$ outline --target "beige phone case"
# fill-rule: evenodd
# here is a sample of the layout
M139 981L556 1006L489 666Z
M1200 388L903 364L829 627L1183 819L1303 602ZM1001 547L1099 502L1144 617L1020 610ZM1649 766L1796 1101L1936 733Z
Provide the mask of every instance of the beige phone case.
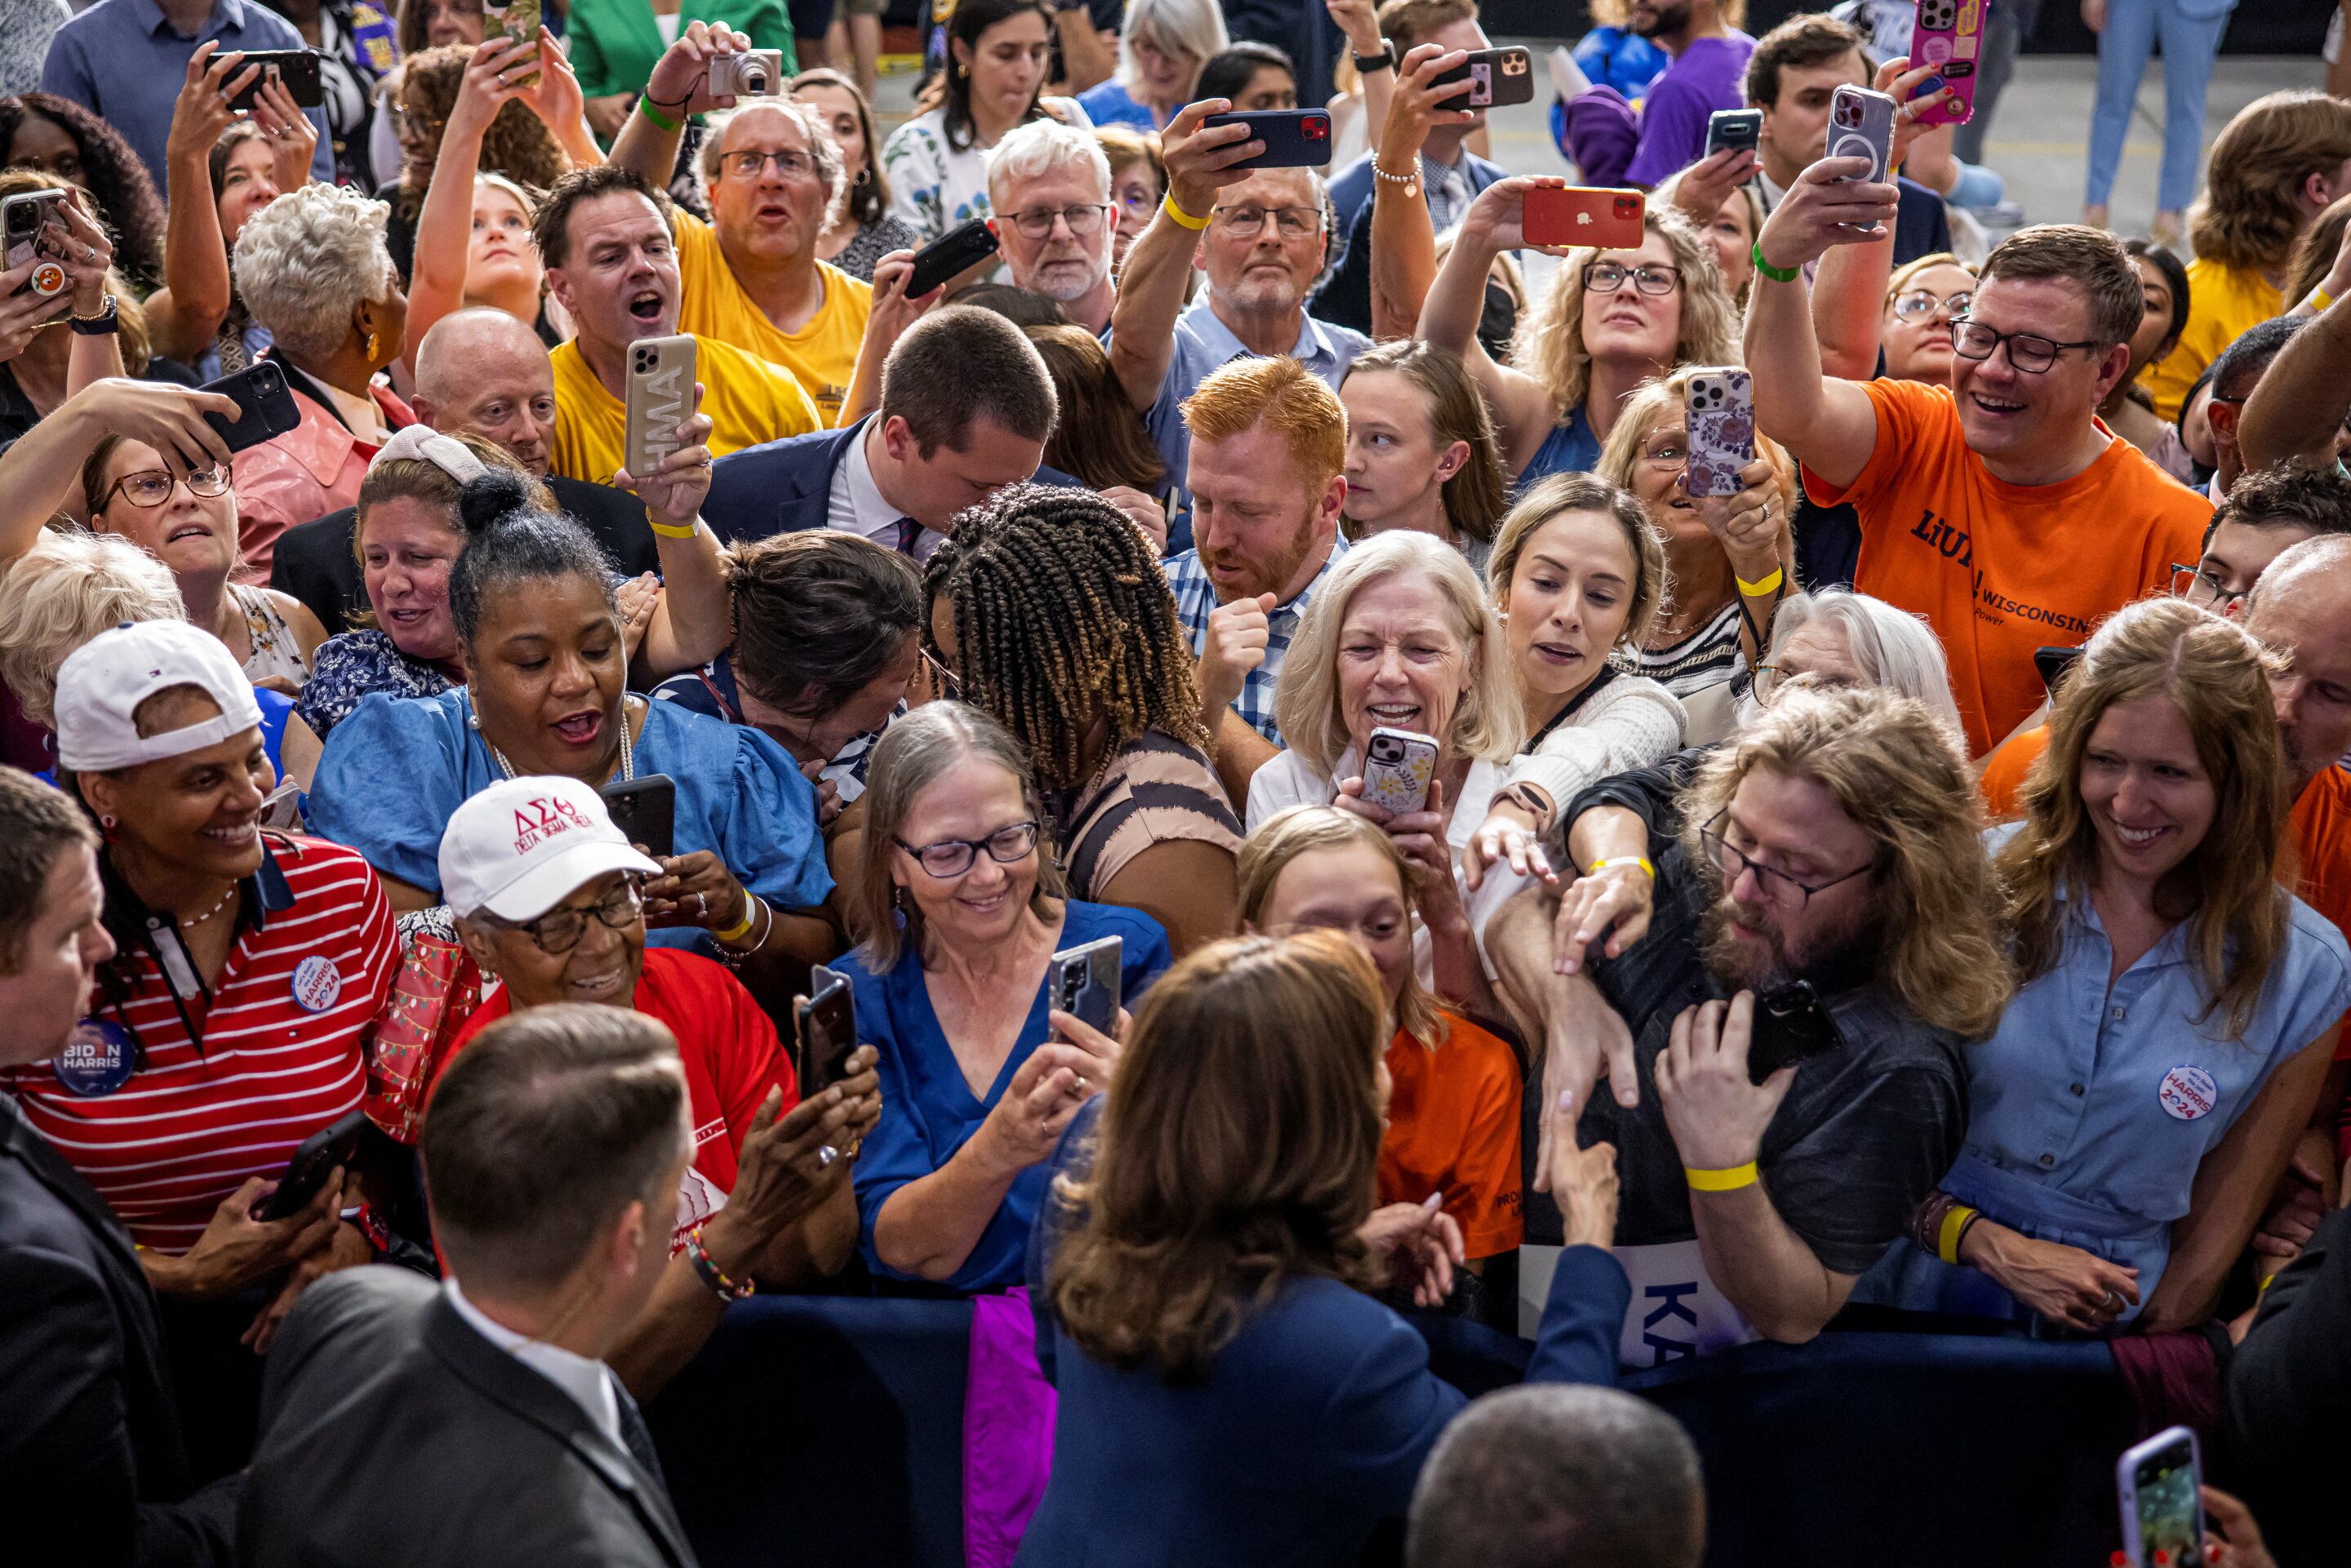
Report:
M696 370L696 346L694 337L684 335L642 340L629 346L624 464L632 476L643 480L680 444L674 433L693 416Z

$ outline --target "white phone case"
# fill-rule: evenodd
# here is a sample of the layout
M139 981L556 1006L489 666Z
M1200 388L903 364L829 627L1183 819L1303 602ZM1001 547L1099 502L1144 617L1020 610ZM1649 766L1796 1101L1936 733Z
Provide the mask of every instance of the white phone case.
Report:
M1363 800L1394 813L1417 811L1424 806L1433 779L1438 747L1435 738L1405 730L1379 727L1371 732L1364 771Z
M1840 85L1833 95L1826 156L1833 157L1870 157L1872 167L1862 178L1866 183L1886 182L1896 106L1891 96L1865 89Z
M1687 382L1686 415L1688 452L1683 480L1684 491L1692 497L1731 496L1741 490L1740 474L1755 457L1751 375L1746 370L1734 367L1693 372Z

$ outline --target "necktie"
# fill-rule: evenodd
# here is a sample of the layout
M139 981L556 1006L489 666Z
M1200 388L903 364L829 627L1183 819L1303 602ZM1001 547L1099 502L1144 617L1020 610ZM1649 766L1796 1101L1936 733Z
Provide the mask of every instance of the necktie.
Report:
M621 1433L624 1448L643 1470L666 1492L665 1479L650 1433L638 1405L626 1389L615 1378L613 1387L617 1401Z
M913 557L923 526L913 518L901 517L895 526L895 538L893 547L899 553Z

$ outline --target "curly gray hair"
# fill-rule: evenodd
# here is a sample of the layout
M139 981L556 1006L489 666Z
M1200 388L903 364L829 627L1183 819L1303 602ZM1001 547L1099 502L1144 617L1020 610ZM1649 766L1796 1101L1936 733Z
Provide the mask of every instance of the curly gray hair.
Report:
M345 188L313 182L278 197L248 220L235 243L233 265L237 291L254 319L271 331L277 346L298 364L324 360L346 340L352 328L352 313L360 303L387 299L396 278L384 237L390 206Z
M726 152L728 129L741 116L763 110L778 111L800 127L806 138L818 176L827 191L826 227L838 222L849 193L842 153L823 116L809 105L789 97L755 99L728 110L709 116L694 166L695 191L705 207L709 204L709 188L720 176L719 162Z

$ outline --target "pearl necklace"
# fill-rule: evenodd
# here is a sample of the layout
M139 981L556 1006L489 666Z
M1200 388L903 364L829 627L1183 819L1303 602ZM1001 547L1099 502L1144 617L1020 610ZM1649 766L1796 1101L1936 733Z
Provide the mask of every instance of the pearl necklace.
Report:
M633 767L633 741L628 717L627 697L625 693L619 706L619 726L622 738L621 759L621 777L623 781L632 781L635 777ZM504 752L484 736L484 740L504 779L512 780L518 775ZM468 726L478 732L481 728L477 710L474 709L468 694Z
M178 922L180 928L184 931L204 924L218 915L236 894L239 889L239 883L232 882L219 900L211 907L202 914Z

